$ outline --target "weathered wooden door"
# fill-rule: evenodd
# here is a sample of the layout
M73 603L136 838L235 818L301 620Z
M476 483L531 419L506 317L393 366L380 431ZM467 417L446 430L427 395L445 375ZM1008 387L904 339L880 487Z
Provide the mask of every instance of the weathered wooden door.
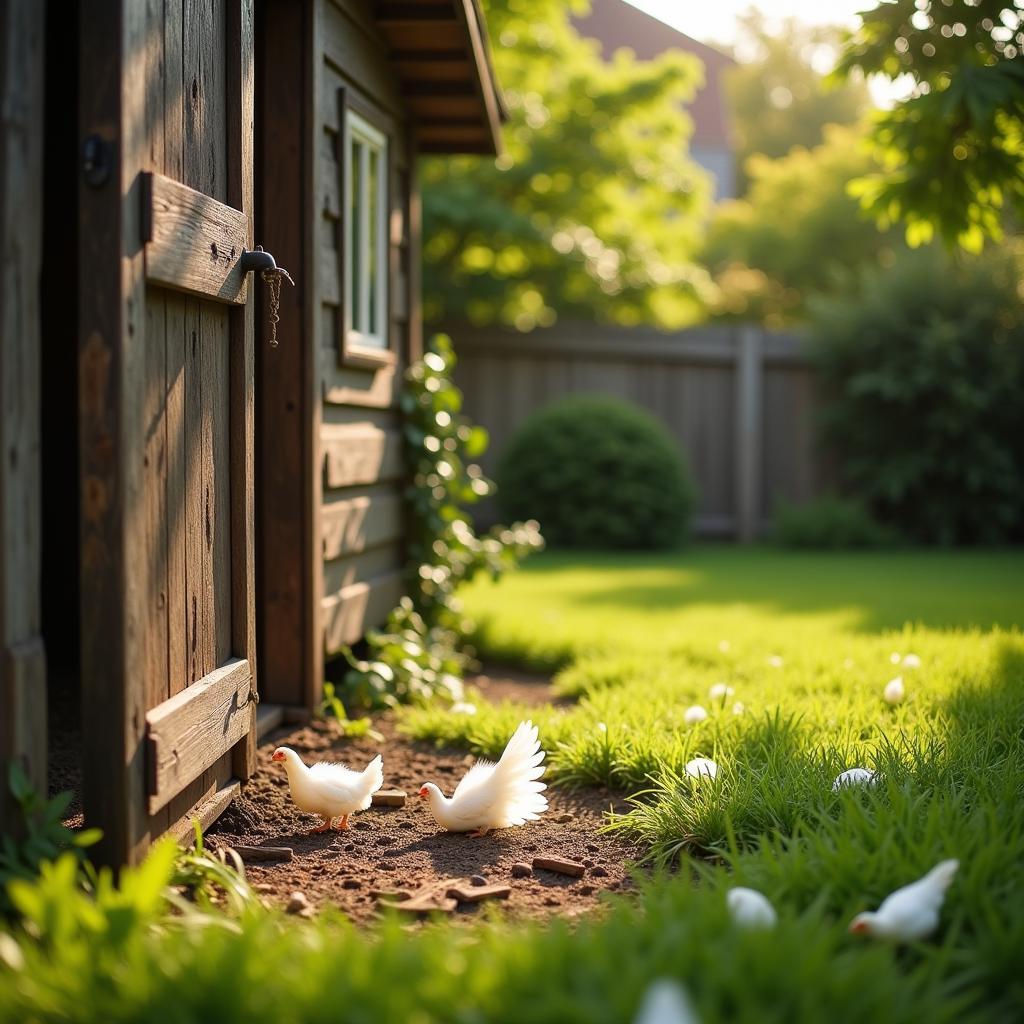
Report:
M155 837L198 811L208 818L226 803L237 779L250 774L254 754L255 668L253 589L253 282L238 267L243 249L252 249L252 133L253 127L252 0L84 0L81 16L80 346L79 350L82 501L82 647L84 800L87 821L105 830L100 860L134 862Z

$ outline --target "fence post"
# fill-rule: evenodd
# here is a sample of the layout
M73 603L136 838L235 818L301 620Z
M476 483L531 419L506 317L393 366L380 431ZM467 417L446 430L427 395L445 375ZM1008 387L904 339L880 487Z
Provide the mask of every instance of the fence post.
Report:
M760 487L763 378L763 350L761 329L754 325L742 325L739 330L737 341L735 407L736 421L736 532L739 540L748 543L757 539L760 526Z

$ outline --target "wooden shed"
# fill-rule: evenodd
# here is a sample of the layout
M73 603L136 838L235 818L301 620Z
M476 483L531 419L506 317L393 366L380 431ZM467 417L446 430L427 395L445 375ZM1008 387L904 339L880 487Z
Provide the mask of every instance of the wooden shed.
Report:
M420 352L418 153L496 152L501 111L476 0L49 0L0 0L0 378L3 390L0 474L0 762L19 758L39 787L51 783L79 788L85 821L104 830L99 860L134 862L157 835L216 817L252 772L257 731L289 708L310 710L319 702L324 656L380 622L400 595L403 559L402 467L396 401L402 368ZM296 281L282 286L273 348L273 277L260 276L269 259L251 253L259 242ZM11 809L2 785L0 832Z

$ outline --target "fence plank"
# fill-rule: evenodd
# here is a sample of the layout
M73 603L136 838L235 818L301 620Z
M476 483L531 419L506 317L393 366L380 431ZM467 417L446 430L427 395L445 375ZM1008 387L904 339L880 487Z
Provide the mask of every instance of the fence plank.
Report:
M746 326L740 330L736 369L736 487L737 529L739 540L746 542L754 541L759 531L760 519L760 440L762 420L763 368L761 348L761 332L754 326Z

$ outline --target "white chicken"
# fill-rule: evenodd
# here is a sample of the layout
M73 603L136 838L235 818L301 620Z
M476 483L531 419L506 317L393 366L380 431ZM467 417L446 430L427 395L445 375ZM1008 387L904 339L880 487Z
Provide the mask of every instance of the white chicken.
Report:
M458 784L451 798L447 798L434 783L425 783L419 790L419 796L426 799L436 821L446 830L452 832L470 832L479 837L494 829L516 826L538 818L547 809L548 801L541 793L547 785L539 781L545 770L542 763L546 755L540 746L537 727L529 720L518 725L497 764L479 759Z
M322 762L307 766L295 751L287 747L280 747L274 751L271 761L285 763L292 800L300 810L319 815L323 820L322 825L311 830L311 834L329 831L336 816L341 818L339 829L347 829L349 814L369 807L373 793L380 789L383 783L383 760L378 754L362 772L353 771L341 764Z
M741 927L752 929L771 929L777 924L777 914L769 900L759 891L745 887L733 887L727 893L726 902L732 920Z
M906 942L928 938L938 927L940 909L959 865L956 859L941 862L922 878L893 892L882 902L877 911L859 913L848 926L851 933L868 935L900 942Z
M832 788L834 793L845 787L867 786L875 784L878 780L875 772L862 767L854 767L843 771L835 778Z

